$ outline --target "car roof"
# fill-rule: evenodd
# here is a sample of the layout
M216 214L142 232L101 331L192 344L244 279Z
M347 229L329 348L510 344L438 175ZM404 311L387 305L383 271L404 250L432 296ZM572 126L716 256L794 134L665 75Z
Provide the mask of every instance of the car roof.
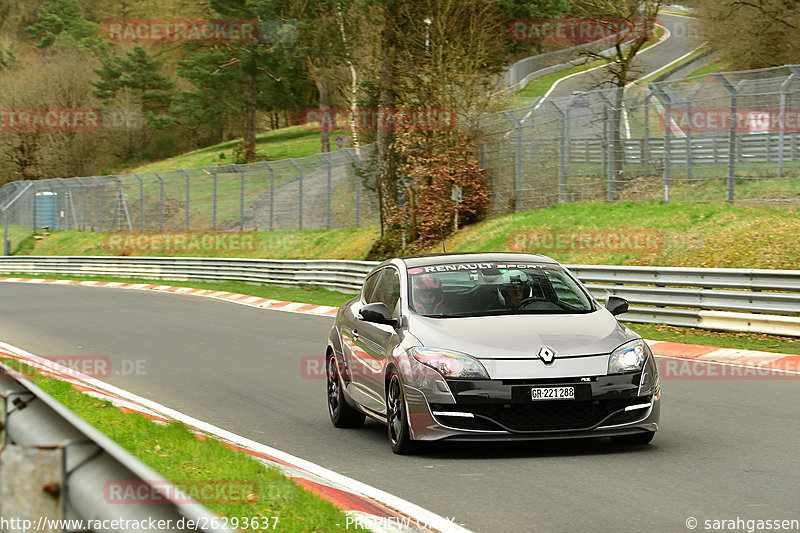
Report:
M443 253L415 255L402 257L398 258L405 263L407 267L416 267L433 265L445 263L464 263L487 262L517 262L551 264L559 264L555 260L543 255L506 252L479 252L463 253L456 252L452 253Z

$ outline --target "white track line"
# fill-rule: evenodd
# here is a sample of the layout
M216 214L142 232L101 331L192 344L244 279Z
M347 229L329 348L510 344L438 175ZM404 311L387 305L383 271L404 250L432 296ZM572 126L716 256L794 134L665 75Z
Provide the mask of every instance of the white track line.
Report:
M285 452L228 431L132 393L86 375L80 374L79 379L87 384L143 406L166 417L180 422L206 433L238 445L270 456L305 470L323 479L344 487L351 492L362 495L383 503L417 520L419 524L424 523L441 532L470 533L464 527L408 501L381 490ZM65 371L76 377L79 373L1 341L0 347L36 362Z

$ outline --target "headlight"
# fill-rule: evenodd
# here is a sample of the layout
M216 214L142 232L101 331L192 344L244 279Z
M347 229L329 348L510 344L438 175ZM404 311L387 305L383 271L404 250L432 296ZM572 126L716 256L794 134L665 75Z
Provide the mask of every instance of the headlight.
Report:
M641 371L649 353L649 348L642 339L637 339L622 345L613 351L609 360L607 374L614 374Z
M414 347L410 351L414 358L421 363L435 370L447 378L485 379L489 378L488 374L482 364L476 359L466 354L458 352L436 348L418 347Z

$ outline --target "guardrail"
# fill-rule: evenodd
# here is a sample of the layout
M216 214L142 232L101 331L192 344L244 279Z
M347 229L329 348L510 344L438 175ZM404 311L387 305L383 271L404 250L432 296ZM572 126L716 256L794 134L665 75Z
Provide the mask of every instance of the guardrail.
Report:
M800 336L800 271L794 270L614 266L566 265L584 284L596 299L603 301L611 294L627 299L631 309L622 317L626 321L640 323L657 323L733 331Z
M800 270L732 269L665 267L566 265L581 280L596 299L603 301L610 295L618 295L630 301L630 311L623 317L627 321L800 336ZM377 263L372 261L233 259L178 257L28 256L0 257L0 273L93 276L99 275L153 279L217 281L227 280L288 285L316 285L352 293L359 289L365 276Z
M622 139L624 162L630 164L644 164L648 161L652 163L659 159L664 160L668 154L671 163L685 163L688 154L691 159L690 164L727 163L730 155L730 135L712 135L693 139L673 138L667 143L668 153L663 138ZM736 161L763 162L777 162L780 157L782 141L785 160L796 161L800 156L800 133L784 133L783 141L780 133L743 133L737 134L734 148ZM567 163L602 164L607 154L606 142L595 138L571 139L567 141Z
M102 527L89 527L93 531L142 531L150 528L140 524L158 524L160 530L230 532L215 514L193 500L109 438L70 411L28 379L0 362L0 396L3 406L0 428L4 434L0 465L0 516L12 523L1 527L10 531L38 530L43 531L77 529L76 522L62 522L57 526L49 520L81 521L84 528L89 524L109 524ZM110 483L145 489L150 498L120 503L108 497ZM158 506L144 500L158 498Z
M365 275L377 263L365 261L315 260L302 261L298 260L234 259L179 257L114 257L92 256L46 256L32 257L16 256L0 258L0 272L84 276L99 275L156 279L214 281L240 281L244 282L295 285L316 285L338 290L354 292L360 289Z

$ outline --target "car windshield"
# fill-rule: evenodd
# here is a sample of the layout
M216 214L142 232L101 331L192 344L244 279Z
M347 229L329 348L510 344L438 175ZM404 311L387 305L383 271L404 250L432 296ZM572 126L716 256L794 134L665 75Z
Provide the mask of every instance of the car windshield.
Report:
M462 263L429 265L409 269L409 307L420 315L440 318L518 314L571 314L592 312L595 308L592 302L582 289L561 266L549 264L510 264L490 262L486 263Z

